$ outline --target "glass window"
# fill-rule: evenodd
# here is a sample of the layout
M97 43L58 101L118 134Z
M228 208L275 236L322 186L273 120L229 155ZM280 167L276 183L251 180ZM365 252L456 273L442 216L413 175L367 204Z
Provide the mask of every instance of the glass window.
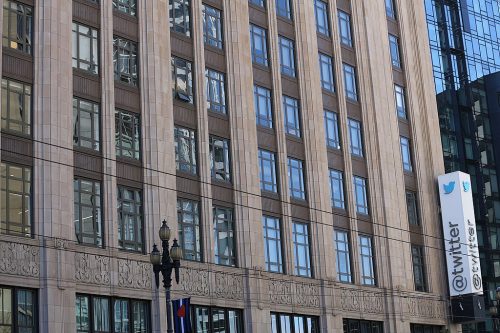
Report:
M265 254L266 266L267 271L279 273L283 273L282 255L281 242L280 223L280 219L278 218L267 216L262 216L263 229L264 241L264 250Z
M190 13L190 0L170 0L169 5L169 9L170 29L178 33L183 34L189 37L191 36Z
M344 80L346 97L351 100L356 101L358 100L357 91L356 75L355 68L352 66L345 63L343 63Z
M214 237L215 243L215 263L220 265L235 266L236 264L236 259L233 216L233 210L229 208L219 207L213 206L214 231L215 235Z
M294 258L295 256L294 265L294 274L300 276L308 277L312 277L312 273L310 255L309 240L309 236L308 225L304 223L293 222L293 238Z
M410 324L410 333L439 333L443 331L443 327L441 326L428 325L416 324Z
M205 44L221 49L223 48L222 25L222 18L221 11L215 8L203 4L203 18L204 36L204 40Z
M305 200L306 199L306 195L304 183L304 178L303 161L289 157L288 160L288 168L289 186L290 196L293 198Z
M408 220L411 225L420 225L419 218L417 200L416 192L406 191L406 199L408 216Z
M202 257L200 232L199 209L199 202L181 198L177 198L177 205L178 226L179 234L179 245L183 250L184 259L196 261L201 261Z
M376 285L375 273L374 266L374 261L372 245L372 239L370 236L360 235L359 238L359 245L361 277L361 283L364 285Z
M3 32L2 37L3 43L3 47L14 49L31 55L33 51L33 7L10 0L3 0Z
M229 140L212 136L210 138L210 149L209 153L212 177L214 179L227 182L231 182L230 161L229 144Z
M287 134L295 136L301 138L301 130L299 114L299 103L297 99L284 95L283 96L283 105L285 121L285 129Z
M332 57L329 56L322 53L319 53L319 58L320 74L321 84L322 88L328 91L333 92L335 91L334 87L333 66L333 62Z
M249 3L252 4L253 4L260 7L265 7L265 1L263 0L249 0Z
M345 231L335 230L335 239L336 255L336 259L337 279L341 282L348 283L352 283L350 252L349 237L348 232Z
M141 143L140 135L141 131L140 118L139 114L116 109L115 114L115 131L116 155L119 157L125 157L140 160L140 149Z
M180 171L189 173L195 175L197 174L197 161L196 144L195 131L186 128L175 126L174 131L175 144L176 164L176 169Z
M193 306L193 319L192 324L193 332L202 333L210 333L214 332L227 333L243 333L243 316L241 310L199 306Z
M269 128L273 128L273 115L271 97L271 91L268 89L254 84L254 105L256 116L256 120L257 124L263 127Z
M356 206L356 211L361 214L369 214L368 202L367 195L367 191L366 180L367 179L356 176L353 177L354 187L354 194Z
M295 68L295 59L294 42L287 38L280 36L279 37L280 63L281 69L281 73L288 76L292 77L296 77Z
M97 181L82 179L74 179L74 220L76 236L78 243L99 246L103 245L102 223L101 206L101 184Z
M113 54L114 72L115 80L134 86L138 86L138 56L137 52L138 48L136 43L129 40L114 36L113 41Z
M72 63L73 67L87 71L93 74L98 74L99 53L98 48L99 43L97 30L88 26L73 21L72 28Z
M395 84L394 86L395 92L396 108L398 117L401 118L405 119L407 118L406 109L406 103L405 92L403 87Z
M399 46L399 42L397 37L393 35L389 34L390 53L391 57L392 65L398 68L401 68L401 64Z
M38 325L37 314L38 313L36 297L36 291L27 289L4 287L0 287L0 331L7 333L15 333L19 332L28 333L36 333Z
M349 118L348 121L350 148L351 154L355 156L362 157L363 157L363 144L362 135L361 124L359 121Z
M118 186L118 239L120 248L127 250L141 252L143 249L143 227L142 204L142 195L141 191L135 189L127 188L123 186Z
M26 84L16 81L4 78L2 78L2 95L1 99L2 103L1 117L2 123L2 130L16 132L22 134L31 135L31 101L32 89L31 85Z
M410 143L408 138L401 136L400 138L400 142L402 158L403 167L404 171L411 172L412 172L411 152L410 151Z
M171 60L172 70L173 97L184 102L193 104L193 89L192 68L192 64L188 61L178 57L172 56Z
M343 321L343 333L384 333L383 326L383 322L363 320L356 319L344 318Z
M331 193L332 207L341 209L345 209L344 188L343 177L343 173L340 171L331 169L329 170L330 178L330 185Z
M351 19L349 14L343 11L339 10L338 13L339 28L340 36L341 43L347 46L352 47L353 45L352 41L351 24Z
M75 97L73 99L73 142L75 147L91 149L98 151L100 150L100 114L99 105L93 102Z
M292 18L292 12L290 0L276 0L276 7L277 15L291 20Z
M86 333L90 332L91 328L90 323L90 316L89 297L85 296L77 295L75 304L76 324L76 329L77 333ZM108 330L109 332L109 327Z
M385 0L386 14L387 16L391 18L396 19L396 14L394 5L394 1L392 0Z
M253 63L259 64L268 67L268 61L267 38L267 32L264 28L251 24L250 25L250 39L251 45L252 59Z
M411 248L412 257L413 271L415 290L423 292L427 291L426 279L425 274L424 255L423 246L412 245Z
M327 111L325 109L324 114L325 127L326 139L326 143L327 147L335 149L340 149L340 141L339 134L338 117L335 112Z
M136 16L136 9L137 5L136 4L136 0L113 0L113 7L114 9L133 16Z
M205 72L206 80L207 108L210 111L218 113L226 114L226 109L225 86L225 81L224 74L215 70L206 68Z
M31 209L31 168L27 167L18 166L6 163L1 163L1 217L0 234L10 234L20 236L31 237L32 233Z
M276 160L275 153L262 149L258 149L259 166L260 180L261 190L278 193L277 187L276 164Z
M328 7L327 3L321 0L315 0L315 12L316 22L317 32L326 36L329 36L330 34L328 15Z
M271 313L271 332L274 333L315 333L319 333L319 321L317 317L307 316L296 314L291 314Z
M104 297L93 297L93 313L93 325L95 333L105 333L110 332L111 322L109 310L110 306L110 302L108 298ZM83 317L87 319L88 326L90 326L90 314L88 310L88 304L86 310L86 312L84 307L80 312L82 315L85 310L85 315ZM81 299L84 304L89 302L89 297L85 296L77 295L77 305L76 309L78 310L78 299ZM79 333L78 328L76 333ZM82 331L83 333L88 331ZM78 323L78 316L77 321Z

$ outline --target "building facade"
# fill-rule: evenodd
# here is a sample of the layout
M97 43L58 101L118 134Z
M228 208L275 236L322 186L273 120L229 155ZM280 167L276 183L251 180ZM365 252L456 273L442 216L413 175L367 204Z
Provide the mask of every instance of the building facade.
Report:
M424 3L410 0L267 0L3 0L2 4L1 99L1 138L0 329L4 332L165 332L165 293L154 286L149 255L165 218L184 251L179 285L174 285L174 298L191 297L193 326L196 332L437 332L445 328L453 332L457 329L450 324L436 181L444 170L429 54Z

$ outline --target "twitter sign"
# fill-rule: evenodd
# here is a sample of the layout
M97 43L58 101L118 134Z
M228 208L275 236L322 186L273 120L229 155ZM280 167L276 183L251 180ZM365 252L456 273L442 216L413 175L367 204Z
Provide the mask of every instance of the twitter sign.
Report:
M468 174L460 172L454 172L437 177L438 178L442 217L448 276L449 288L450 296L454 296L483 293L481 272L477 239L475 218L470 177Z

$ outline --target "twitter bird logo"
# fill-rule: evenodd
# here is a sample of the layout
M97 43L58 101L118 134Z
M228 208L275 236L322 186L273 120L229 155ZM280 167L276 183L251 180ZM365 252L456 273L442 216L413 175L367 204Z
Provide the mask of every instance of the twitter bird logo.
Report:
M455 182L453 181L448 184L443 184L444 192L445 194L449 194L452 193L455 187Z
M470 182L466 181L464 181L463 184L464 192L469 192L470 190L471 185Z

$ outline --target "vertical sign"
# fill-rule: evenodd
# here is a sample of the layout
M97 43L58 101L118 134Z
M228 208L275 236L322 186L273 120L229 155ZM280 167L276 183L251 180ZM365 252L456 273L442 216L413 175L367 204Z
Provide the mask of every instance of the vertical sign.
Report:
M469 175L461 172L452 172L438 177L445 248L447 265L450 296L456 296L470 294L482 294L483 290L476 230L471 184Z

